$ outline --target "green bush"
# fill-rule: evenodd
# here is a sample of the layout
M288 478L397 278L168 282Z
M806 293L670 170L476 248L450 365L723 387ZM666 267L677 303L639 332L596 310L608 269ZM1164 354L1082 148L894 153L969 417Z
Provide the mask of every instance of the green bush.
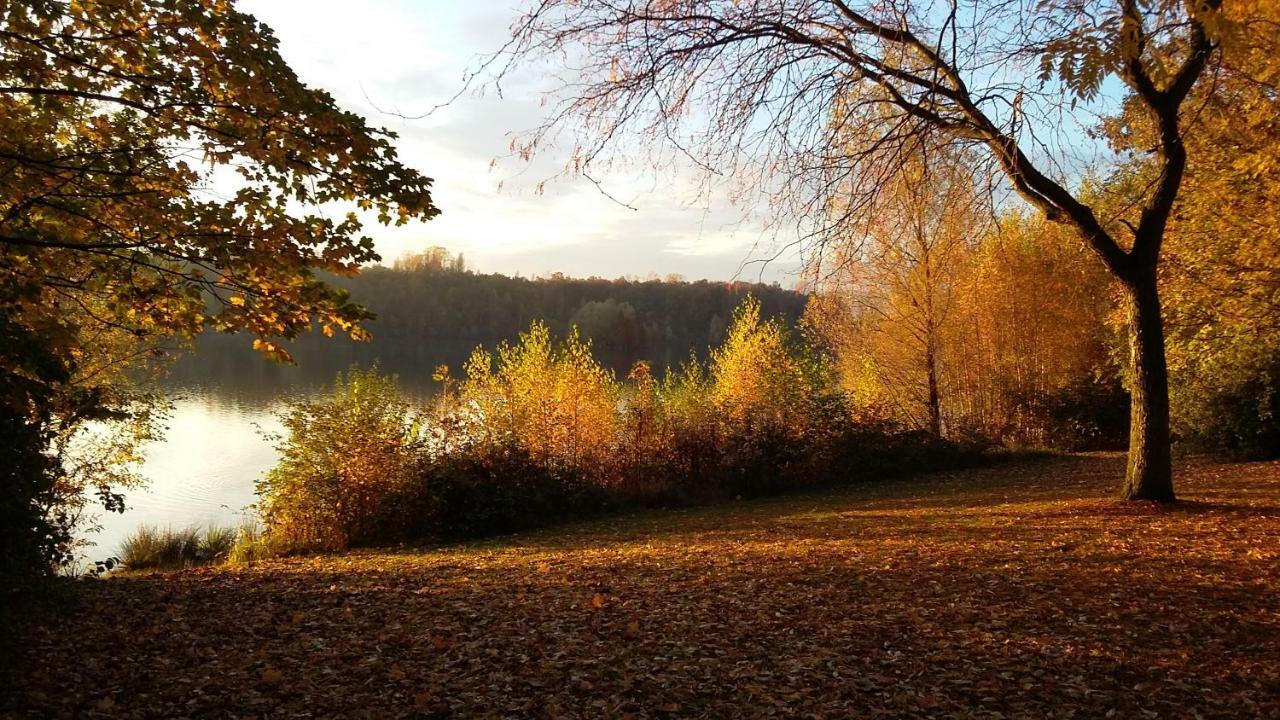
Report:
M1174 416L1175 426L1185 443L1196 449L1215 451L1248 458L1267 459L1280 457L1280 359L1273 358L1270 363L1260 362L1250 367L1239 369L1232 375L1225 374L1181 388L1174 394L1175 407L1179 412Z

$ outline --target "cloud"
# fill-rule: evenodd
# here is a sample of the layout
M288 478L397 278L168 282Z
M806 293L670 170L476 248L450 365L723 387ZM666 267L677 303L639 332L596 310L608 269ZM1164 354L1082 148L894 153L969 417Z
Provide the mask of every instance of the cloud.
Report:
M455 97L479 57L502 46L515 13L490 4L396 0L368 0L357 7L340 0L242 0L241 7L272 27L280 39L282 53L306 83L329 91L342 105L399 134L398 147L405 161L435 179L435 198L444 213L430 223L398 228L368 228L385 259L435 243L465 254L481 270L530 275L559 271L574 275L618 276L678 273L690 277L757 279L757 266L740 273L744 261L764 257L777 242L752 218L759 213L732 206L726 193L701 194L691 174L677 171L661 176L645 165L615 167L598 179L611 195L635 207L623 207L583 177L562 177L568 151L552 148L527 164L515 159L493 162L509 154L510 134L539 126L546 116L541 94L550 79L532 72L510 78L502 92L466 92L428 115L422 113ZM764 267L764 278L787 283L798 262L793 256ZM538 192L540 182L556 177Z

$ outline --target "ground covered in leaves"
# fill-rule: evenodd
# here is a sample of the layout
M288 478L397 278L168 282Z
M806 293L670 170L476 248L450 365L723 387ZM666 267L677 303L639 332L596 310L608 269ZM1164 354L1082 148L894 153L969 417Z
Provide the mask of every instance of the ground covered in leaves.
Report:
M83 584L77 610L28 628L19 639L27 655L5 704L13 717L433 717L437 718L882 717L1280 717L1280 464L1182 463L1178 479L1183 502L1172 508L1108 500L1124 469L1121 457L1056 458L823 493L680 512L652 513L460 547L283 560L242 567L117 577Z

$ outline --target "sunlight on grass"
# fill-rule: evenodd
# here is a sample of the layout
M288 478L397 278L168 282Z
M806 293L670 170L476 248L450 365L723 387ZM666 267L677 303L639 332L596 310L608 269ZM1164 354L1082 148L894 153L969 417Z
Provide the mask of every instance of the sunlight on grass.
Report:
M231 557L242 531L236 528L212 525L204 528L192 527L180 529L143 526L125 539L120 548L120 558L126 568L132 570L157 569L177 569L225 562Z

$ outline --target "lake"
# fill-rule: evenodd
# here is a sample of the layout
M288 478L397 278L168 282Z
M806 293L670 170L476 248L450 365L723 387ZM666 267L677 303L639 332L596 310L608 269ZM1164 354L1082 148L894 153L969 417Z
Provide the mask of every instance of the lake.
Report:
M164 439L148 446L141 471L149 483L144 488L125 491L127 509L123 514L99 512L97 532L86 533L84 537L97 544L84 554L91 560L117 555L121 541L140 525L181 528L193 525L239 525L255 500L255 481L276 462L276 451L262 432L280 429L275 413L282 406L270 400L247 401L213 387L177 390Z
M126 512L117 514L97 510L96 531L86 526L80 537L95 544L81 554L89 562L118 555L121 542L141 525L180 528L213 524L235 527L252 516L256 481L277 462L274 442L263 434L280 432L279 413L285 409L287 397L327 392L337 371L353 364L367 367L375 363L400 377L403 390L411 396L426 399L437 389L429 376L436 363L423 361L387 363L363 353L340 351L322 363L301 361L297 367L272 364L251 352L205 351L179 360L161 387L172 403L163 439L147 446L140 473L148 480L144 488L125 490ZM460 363L458 351L444 351L437 362Z
M197 353L178 359L161 388L173 404L163 439L146 447L141 473L148 481L145 487L125 491L126 512L120 514L97 511L97 530L85 528L79 536L95 544L80 554L88 562L119 555L120 543L141 525L180 528L213 524L236 526L252 517L256 483L277 461L274 442L263 434L281 431L280 414L288 397L328 392L336 373L354 365L365 367L376 366L399 377L402 390L409 396L425 401L439 389L431 377L438 364L448 364L456 373L474 345L436 343L394 348L333 343L322 352L299 353L296 367L270 363L240 344L233 346L225 343L204 345ZM635 358L631 355L600 353L602 362L623 377Z

